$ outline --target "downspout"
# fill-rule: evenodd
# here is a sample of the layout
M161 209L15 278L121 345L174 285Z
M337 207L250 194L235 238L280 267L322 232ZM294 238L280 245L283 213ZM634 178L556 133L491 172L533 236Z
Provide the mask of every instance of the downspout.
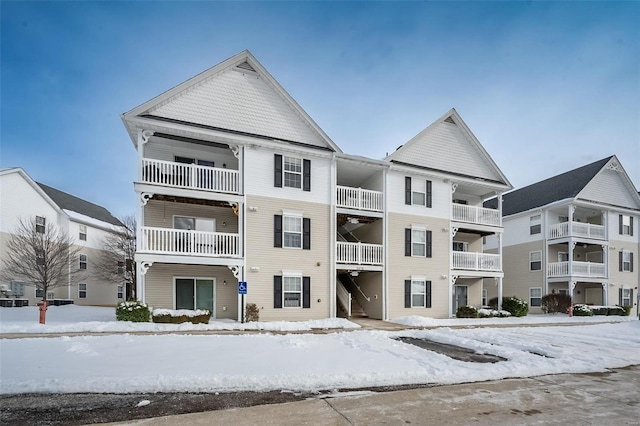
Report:
M331 159L331 172L329 185L330 197L330 215L329 219L330 239L329 288L329 318L334 318L337 316L336 300L337 295L336 262L336 250L337 240L336 236L337 228L336 223L337 219L336 215L337 191L337 168L335 152L333 152Z

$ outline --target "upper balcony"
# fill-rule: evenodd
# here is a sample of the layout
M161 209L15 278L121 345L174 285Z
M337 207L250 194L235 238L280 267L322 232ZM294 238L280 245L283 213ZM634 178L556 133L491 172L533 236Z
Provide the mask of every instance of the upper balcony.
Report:
M548 229L548 240L570 237L576 237L600 240L606 240L606 227L602 225L598 225L587 223L571 221L572 222L564 222L552 225Z
M571 261L571 272L570 269L570 264L567 260L562 262L552 262L548 263L547 272L547 276L550 278L576 276L583 277L606 278L606 265L603 263L576 261Z
M241 250L239 240L239 234L234 233L209 232L190 230L166 228L144 226L142 229L142 240L140 244L138 252L141 253L175 255L210 257L241 257Z
M337 241L336 260L337 264L359 265L382 266L384 258L383 253L383 246L380 244L375 244L356 242L345 242Z
M188 164L176 162L146 158L142 158L142 182L145 183L166 186L177 188L191 189L231 194L241 194L239 171L223 168L212 167L194 164Z
M496 254L492 254L475 252L471 252L453 251L453 262L452 269L483 272L498 272L502 271L500 255Z
M501 217L500 210L454 203L452 205L452 220L455 221L481 225L497 226L501 226Z
M383 212L383 193L379 191L369 190L360 188L356 188L344 186L337 186L337 207L359 210L378 212Z

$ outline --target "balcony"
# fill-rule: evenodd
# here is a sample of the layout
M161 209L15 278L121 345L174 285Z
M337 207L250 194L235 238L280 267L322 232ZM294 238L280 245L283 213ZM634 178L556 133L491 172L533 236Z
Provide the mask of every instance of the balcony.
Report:
M453 262L452 269L477 271L496 272L501 271L501 264L500 255L472 252L465 252L453 251Z
M555 239L567 237L578 237L601 240L604 240L606 236L605 226L571 221L573 222L565 222L553 225L550 226L548 232L548 239Z
M166 228L148 227L142 227L142 239L139 252L174 255L186 255L212 257L240 257L239 235L231 233L209 232Z
M344 242L337 242L337 263L361 265L370 265L381 266L383 263L383 248L381 244L377 244Z
M552 262L548 263L547 273L548 277L566 277L572 275L587 277L597 277L602 278L606 277L606 269L604 263L585 262L573 261L571 267L571 273L569 273L569 261L563 262Z
M181 188L192 189L233 194L240 194L239 172L234 170L174 162L144 158L142 161L142 182L159 185Z
M501 226L500 210L499 210L453 203L452 208L452 220L456 221L482 225Z
M383 212L383 192L342 186L337 186L337 207L340 207L359 210L365 210L377 212Z

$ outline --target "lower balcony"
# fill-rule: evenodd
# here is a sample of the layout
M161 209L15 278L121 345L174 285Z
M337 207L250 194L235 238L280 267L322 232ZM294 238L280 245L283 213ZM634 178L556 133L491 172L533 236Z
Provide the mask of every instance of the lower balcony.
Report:
M357 242L358 243L348 242L337 242L336 258L337 258L336 262L341 264L360 265L365 265L382 266L383 262L383 248L381 244L373 244Z
M139 252L143 253L211 257L240 257L241 253L239 234L233 233L208 232L167 228L149 227L142 227L142 240L140 244Z
M548 263L547 272L547 276L551 278L560 277L565 277L573 275L584 277L606 278L606 268L604 263L585 262L577 261L571 262L571 272L568 261L563 262L552 262Z
M458 270L464 270L488 272L497 272L502 271L500 255L474 252L465 252L453 251L453 263L452 268Z

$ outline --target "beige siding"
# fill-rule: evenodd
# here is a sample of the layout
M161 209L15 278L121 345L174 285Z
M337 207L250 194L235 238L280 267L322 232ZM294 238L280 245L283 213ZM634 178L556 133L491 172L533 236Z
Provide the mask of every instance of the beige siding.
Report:
M326 318L331 316L329 299L332 270L330 258L331 248L330 222L331 218L329 205L256 196L247 196L247 205L258 210L248 212L246 217L247 229L246 242L247 246L246 267L246 280L248 284L247 302L258 304L261 320L301 320ZM311 218L311 250L284 248L274 248L274 215L282 214L282 209L301 212L305 218ZM301 271L302 275L311 277L311 308L290 308L274 309L274 289L273 284L274 276L281 275L283 270ZM251 268L258 268L253 272Z
M609 247L615 247L615 250L609 250L609 281L611 285L609 287L609 304L614 305L619 303L619 290L621 287L634 289L634 307L633 312L635 312L635 306L637 306L637 301L636 296L638 292L640 261L639 257L638 244L616 240L612 240ZM625 271L620 271L619 264L619 252L623 250L633 252L633 272ZM634 235L637 232L634 224Z
M364 272L359 274L359 276L354 278L357 283L361 288L363 292L371 300L367 301L359 292L352 293L352 297L356 298L366 313L370 318L379 319L383 319L383 308L382 304L383 298L383 289L382 282L383 276L382 272Z
M237 319L237 307L238 303L237 286L237 281L231 272L227 267L219 266L197 265L169 264L155 263L149 269L145 277L146 302L153 308L175 309L174 277L191 278L215 278L215 318Z
M163 201L150 200L145 207L144 214L144 225L152 227L169 228L174 228L174 216L182 216L211 219L216 219L216 232L234 233L238 233L238 218L230 207L219 207ZM225 222L228 226L223 226Z
M529 302L529 288L534 287L542 287L544 294L545 272L545 266L547 259L545 253L543 241L536 241L527 243L509 246L503 248L503 270L505 275L503 281L503 297L515 296L519 297ZM530 271L529 266L529 253L538 250L542 251L542 270L538 271ZM541 312L539 308L534 308L529 311L534 314ZM487 289L491 289L490 285Z
M449 279L441 277L449 275L450 252L449 221L440 219L402 214L390 213L388 217L388 257L389 261L388 268L389 273L388 292L389 296L388 305L389 318L392 319L404 316L417 315L438 318L448 317L449 311ZM409 308L404 308L404 282L413 276L424 276L432 282L432 308L421 308L417 307ZM425 226L427 230L432 230L432 258L404 256L405 252L404 235L406 228L410 228L412 224Z

